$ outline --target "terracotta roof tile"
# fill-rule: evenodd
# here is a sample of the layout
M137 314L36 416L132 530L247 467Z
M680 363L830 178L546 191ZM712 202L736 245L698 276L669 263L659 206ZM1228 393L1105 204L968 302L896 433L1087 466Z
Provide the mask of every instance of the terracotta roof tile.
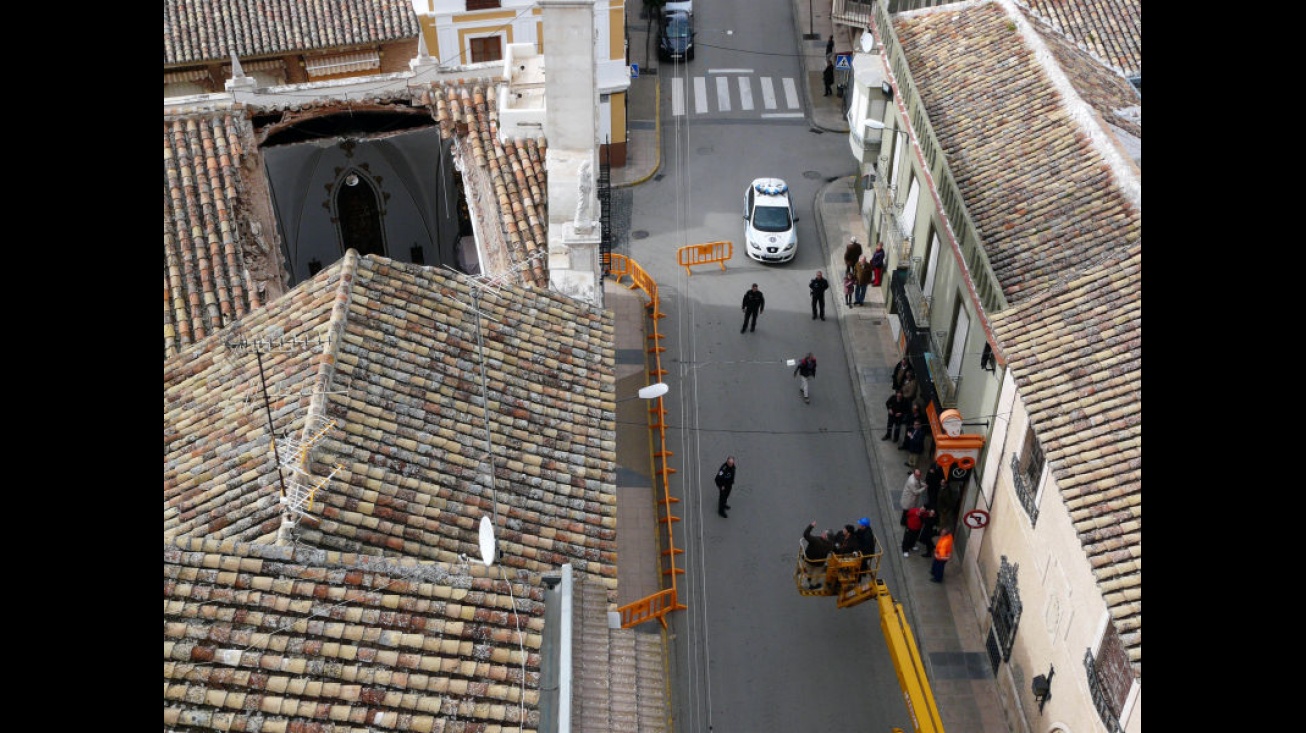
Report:
M202 729L331 730L339 723L403 730L439 730L441 725L538 728L543 591L539 576L528 571L487 568L478 562L442 563L236 542L221 550L202 537L178 538L164 545L164 725ZM211 573L206 566L248 563L249 569L240 573Z
M1133 93L1121 77L1095 69L1084 54L1042 31L1038 33L1050 55L1038 53L999 3L989 2L894 15L895 29L909 61L913 79L1010 307L988 316L1084 548L1136 671L1141 671L1141 202L1130 190L1139 183L1108 163L1087 137L1098 122L1078 112L1087 103L1104 120L1103 108Z
M1141 0L1015 0L1028 14L1045 22L1069 40L1124 76L1141 75Z
M419 27L411 0L211 0L164 0L164 67L229 60L232 53L243 59L297 52L391 42L418 37Z
M256 541L274 538L281 521L280 484L267 431L256 356L233 352L224 343L274 333L286 343L330 344L325 348L289 348L261 357L274 419L281 451L335 421L310 454L307 469L317 478L341 467L300 525L300 542L327 548L449 560L478 553L477 523L483 514L500 513L503 563L540 572L569 561L581 572L615 578L615 437L612 431L614 372L611 314L555 293L507 286L481 296L481 339L468 283L443 271L352 254L231 328L190 347L165 362L165 537L188 535ZM490 487L485 458L487 421L494 445L495 485Z
M1052 79L1021 33L1012 30L1010 19L999 4L991 2L950 11L895 14L895 28L911 67L914 80L972 219L976 224L994 272L1009 302L1014 304L1048 286L1066 272L1088 270L1118 250L1119 245L1141 238L1141 212L1120 189L1120 183L1095 149L1072 114L1075 104ZM978 87L989 91L984 96L972 93Z
M255 212L271 210L269 188L251 119L260 115L329 111L345 102L327 98L286 107L244 105L224 110L187 110L165 115L164 124L164 337L165 357L203 338L286 292L288 280L272 220L263 221ZM488 82L435 84L417 91L418 99L386 100L354 100L351 104L428 106L444 137L454 141L453 151L461 166L472 215L481 220L477 232L488 261L482 264L482 271L542 289L548 288L547 247L546 144L538 139L499 141L494 89ZM451 108L465 124L451 123Z

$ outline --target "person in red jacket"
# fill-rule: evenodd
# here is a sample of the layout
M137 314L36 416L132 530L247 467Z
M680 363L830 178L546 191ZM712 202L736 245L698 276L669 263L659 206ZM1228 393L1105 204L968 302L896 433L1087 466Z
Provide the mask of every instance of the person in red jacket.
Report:
M906 528L901 545L902 556L907 558L916 545L923 525L924 517L934 515L933 510L922 506L908 510Z
M953 551L953 537L950 529L945 528L941 530L940 536L934 548L934 558L931 569L931 582L942 583L944 568Z

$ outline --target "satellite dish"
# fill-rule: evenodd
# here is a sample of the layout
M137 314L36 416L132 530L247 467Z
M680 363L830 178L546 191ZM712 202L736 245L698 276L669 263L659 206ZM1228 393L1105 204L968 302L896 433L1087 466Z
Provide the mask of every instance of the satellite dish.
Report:
M647 400L657 398L666 394L669 390L669 385L660 382L641 388L638 392L639 398Z
M479 544L482 562L488 567L492 565L495 559L496 545L492 524L488 516L482 516L479 529Z

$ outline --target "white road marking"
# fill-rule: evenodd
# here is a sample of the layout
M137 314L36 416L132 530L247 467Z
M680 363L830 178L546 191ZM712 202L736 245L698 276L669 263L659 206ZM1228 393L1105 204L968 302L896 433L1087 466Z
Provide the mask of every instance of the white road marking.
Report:
M695 97L695 111L699 114L704 114L708 112L708 107L706 87L706 81L704 77L694 77Z
M724 77L716 77L718 111L729 112L731 108L728 79Z
M741 110L747 111L753 109L753 101L750 81L749 77L739 76L738 81L740 100L740 106Z
M685 98L684 79L681 77L676 77L672 79L672 108L673 116L683 116L685 113Z
M783 83L788 109L799 109L799 100L795 82L793 78L787 77L783 79Z
M761 77L760 80L763 102L766 109L775 109L777 105L777 100L772 79L771 77Z

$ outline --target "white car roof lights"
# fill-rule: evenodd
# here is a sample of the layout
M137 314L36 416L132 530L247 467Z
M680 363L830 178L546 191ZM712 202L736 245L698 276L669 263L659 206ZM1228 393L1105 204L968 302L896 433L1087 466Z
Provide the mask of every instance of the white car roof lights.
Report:
M777 179L759 179L754 182L754 189L759 193L766 195L773 196L782 195L788 190L787 185L783 180Z

